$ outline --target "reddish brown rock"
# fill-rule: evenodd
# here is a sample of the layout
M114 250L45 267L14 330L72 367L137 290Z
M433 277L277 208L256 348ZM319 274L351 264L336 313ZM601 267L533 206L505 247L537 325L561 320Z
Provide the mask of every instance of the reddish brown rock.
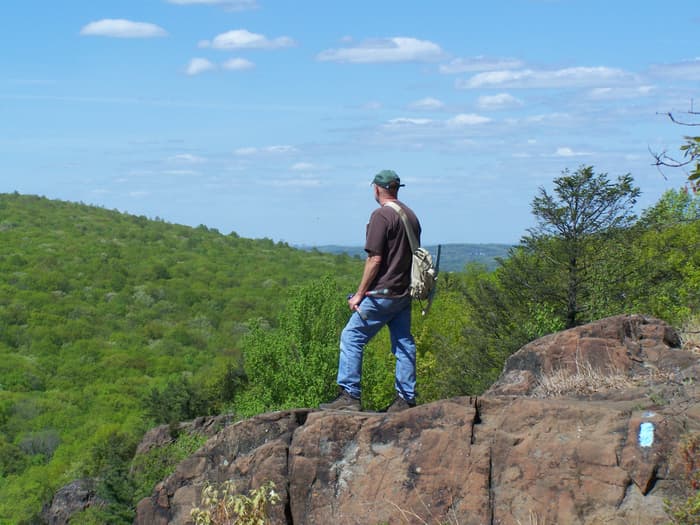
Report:
M288 508L287 490L288 478L288 453L293 433L305 421L306 411L268 413L230 425L221 430L193 455L183 461L172 475L156 486L152 496L141 501L137 507L136 523L155 525L173 523L191 523L190 513L192 508L200 504L201 491L205 483L219 483L231 479L235 484L237 492L244 493L269 481L275 483L282 498L281 503L272 507L272 517L275 523L287 523L285 516Z
M319 524L336 523L385 523L400 517L422 516L427 520L443 520L450 514L465 516L460 523L469 524L486 523L490 520L488 447L472 445L473 429L478 417L474 400L462 398L420 406L414 409L395 414L350 415L338 412L310 414L306 424L296 432L290 451L290 498L293 523Z
M458 398L428 404L394 414L324 412L303 410L266 414L225 427L138 505L136 524L189 523L189 510L198 503L203 482L233 480L242 493L272 479L283 500L273 508L273 524L406 524L515 525L540 523L584 525L662 524L668 522L663 506L663 498L682 499L687 485L682 439L685 434L700 431L700 396L695 381L700 370L699 355L678 349L678 337L663 322L639 316L619 316L543 338L524 347L509 359L502 377L482 399ZM543 381L556 374L573 381L570 390L560 387L557 394L541 398ZM614 381L598 381L608 375Z
M698 355L688 352L679 351L680 339L670 326L660 320L639 315L613 317L543 337L526 345L507 359L502 376L486 393L493 395L532 395L543 377L550 376L556 372L564 372L572 375L593 372L606 376L622 376L642 382L647 379L654 383L666 377L653 377L661 373L678 376L684 370L697 363Z

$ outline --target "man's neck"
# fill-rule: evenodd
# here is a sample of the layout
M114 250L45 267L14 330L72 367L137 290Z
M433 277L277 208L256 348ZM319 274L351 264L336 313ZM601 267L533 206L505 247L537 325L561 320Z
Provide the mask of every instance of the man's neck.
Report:
M381 206L388 202L395 201L397 201L398 200L396 196L384 195L381 196L380 195L378 201Z

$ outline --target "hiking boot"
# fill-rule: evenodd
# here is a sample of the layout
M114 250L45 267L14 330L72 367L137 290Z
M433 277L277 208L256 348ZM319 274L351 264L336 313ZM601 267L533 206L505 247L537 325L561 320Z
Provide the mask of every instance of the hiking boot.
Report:
M397 395L392 404L387 407L383 412L392 413L402 411L416 406L415 400L408 401Z
M357 411L361 410L359 399L353 397L343 389L341 388L337 397L332 402L320 404L319 407L322 410L334 410Z

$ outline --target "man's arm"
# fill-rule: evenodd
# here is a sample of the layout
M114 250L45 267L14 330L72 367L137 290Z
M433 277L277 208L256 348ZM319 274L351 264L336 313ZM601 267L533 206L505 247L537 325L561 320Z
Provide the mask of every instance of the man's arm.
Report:
M382 259L381 255L368 255L365 264L362 278L356 293L348 300L348 304L351 310L356 310L378 273L381 265Z

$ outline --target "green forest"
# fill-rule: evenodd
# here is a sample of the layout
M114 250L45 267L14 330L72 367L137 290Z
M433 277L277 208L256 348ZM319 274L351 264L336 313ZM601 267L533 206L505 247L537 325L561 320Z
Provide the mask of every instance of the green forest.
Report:
M106 505L75 516L71 523L132 523L136 502L202 441L184 434L165 449L134 459L134 450L146 430L158 424L172 424L199 416L227 413L241 419L270 410L314 406L334 396L339 334L349 314L345 298L357 286L364 261L349 255L300 250L268 239L250 240L201 226L193 228L90 206L16 194L0 194L0 437L0 523L36 523L55 490L78 478L93 478ZM424 317L415 303L413 329L418 349L419 402L482 393L498 376L507 357L529 341L558 330L622 312L654 315L689 333L697 326L700 303L700 200L692 190L669 191L647 210L635 210L639 191L631 175L612 177L588 165L557 176L550 192L541 187L530 205L536 223L494 268L475 262L458 271L442 271L430 314ZM363 409L378 410L393 398L393 362L386 333L382 332L368 345L363 366Z

